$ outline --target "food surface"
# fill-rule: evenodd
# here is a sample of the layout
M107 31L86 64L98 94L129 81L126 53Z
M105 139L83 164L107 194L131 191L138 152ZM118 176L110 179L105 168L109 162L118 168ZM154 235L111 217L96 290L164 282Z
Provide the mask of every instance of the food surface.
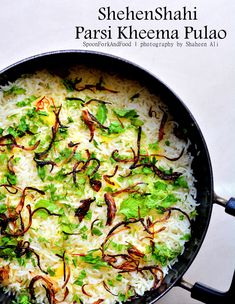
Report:
M37 303L98 304L121 303L146 291L160 286L169 269L183 252L186 242L190 239L191 222L196 216L196 192L191 164L193 158L188 151L190 143L184 132L172 118L162 101L137 82L112 74L81 66L71 68L65 79L45 70L26 75L1 88L0 113L0 284L6 292L16 295L15 304Z

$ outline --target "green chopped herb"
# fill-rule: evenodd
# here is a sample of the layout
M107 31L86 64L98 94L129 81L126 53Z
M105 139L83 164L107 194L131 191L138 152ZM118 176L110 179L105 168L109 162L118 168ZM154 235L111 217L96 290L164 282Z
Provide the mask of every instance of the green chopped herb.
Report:
M28 294L24 293L21 294L17 296L17 301L10 302L13 304L30 304L32 303L30 299L30 296Z
M146 175L151 174L153 173L152 169L148 167L142 167L142 173Z
M5 163L8 158L7 154L6 153L2 153L1 155L0 153L0 165L6 164Z
M180 239L181 240L189 241L191 237L191 234L190 233L188 234L183 235Z
M99 104L96 115L97 120L102 124L104 124L105 120L106 122L107 116L108 111L106 105L104 103L100 103L102 104Z
M97 141L94 139L93 140L94 146L98 149L99 149L99 145Z
M184 220L185 216L182 214L179 215L179 220L182 220L180 221Z
M138 218L139 209L141 212L141 216L146 216L149 212L150 209L154 208L158 205L158 201L157 201L155 196L153 195L146 196L134 195L130 195L128 198L123 200L120 205L120 209L119 212L125 215L127 219L132 218Z
M15 85L13 85L10 89L6 90L3 91L4 96L7 96L13 94L17 95L21 95L26 93L26 90L23 88L19 87Z
M19 257L21 258L17 258L18 264L21 266L26 266L26 259L23 257Z
M191 212L190 215L190 219L194 219L198 214L197 210L195 210Z
M17 130L20 134L19 135L20 137L22 133L23 134L27 131L29 130L29 125L26 121L26 116L23 116L20 118L20 122L18 126L17 125Z
M119 273L116 277L117 282L118 281L122 281L123 276L120 274Z
M37 110L36 112L36 107L32 107L34 108L29 109L26 114L27 117L31 118L35 118L38 114Z
M19 162L21 158L19 157L15 157L13 160L13 162L15 165Z
M7 133L11 135L16 138L16 136L17 138L19 134L17 130L18 129L16 129L11 126L7 128Z
M0 246L12 245L16 246L17 244L17 240L13 237L4 236L0 238Z
M125 127L124 129L119 121L115 121L113 122L109 125L109 129L108 133L111 134L117 134L121 133L125 131Z
M37 266L36 262L34 258L31 258L32 265L35 267L37 267Z
M94 227L92 230L93 235L100 236L103 234L98 228Z
M78 161L83 161L81 160L86 161L86 159L82 157L82 154L80 150L78 153L77 151L74 155L74 158Z
M46 238L39 236L38 239L39 242L45 243L49 243L49 242Z
M184 176L182 176L178 177L174 182L174 185L178 187L186 188L186 189L188 188L188 184Z
M43 181L45 180L46 174L46 170L45 166L41 167L42 166L37 166L37 170L39 178Z
M79 286L83 286L84 283L83 282L86 277L87 277L86 272L85 270L82 270L77 278L73 283Z
M17 178L17 177L14 173L8 172L3 176L5 176L8 182L12 185L16 185L18 181Z
M118 293L118 299L122 302L126 301L127 299L126 295L122 293Z
M84 218L88 220L91 220L92 218L92 212L90 209L85 216Z
M171 194L168 194L166 198L161 202L161 206L164 208L168 208L175 204L177 202L178 198L174 195L170 193Z
M157 141L153 143L150 143L148 146L149 149L154 150L158 150L159 146L158 147L158 142Z
M112 280L108 279L107 282L109 286L114 287L114 282Z
M55 277L55 270L50 267L48 267L47 270L48 274L53 277L54 275Z
M115 243L117 242L111 241L109 245L110 245L112 249L116 250L118 252L122 252L127 249L128 246L125 244Z
M113 109L113 111L118 117L123 118L132 118L130 119L137 118L138 116L138 115L136 111L137 110L131 109Z
M39 112L38 110L38 115L45 116L49 116L49 114L45 111L40 110Z
M7 206L4 204L0 204L0 213L5 213L7 210ZM1 196L0 198L1 200Z
M165 141L166 146L170 146L170 141L168 140Z
M72 260L74 266L77 267L78 263L78 258L76 255Z
M4 193L0 192L0 200L2 200L6 198L6 195Z
M75 86L77 82L78 83L79 82L77 78L75 80L67 79L63 79L62 82L68 92L71 92L75 90Z
M66 177L65 173L65 169L63 168L62 168L56 173L55 178L55 180L58 181L63 181Z
M72 117L70 116L67 117L67 122L69 123L73 123L74 121Z
M73 297L73 302L74 304L80 304L83 303L82 300L79 297L79 296L75 294ZM75 303L74 302L75 302Z
M19 107L30 106L32 103L34 101L38 98L33 95L32 96L16 103L16 106Z
M112 194L113 190L111 187L108 186L104 188L104 191L107 192L111 192Z
M0 127L0 137L3 133L4 129Z
M136 127L139 127L144 125L144 122L141 120L137 118L132 118L131 120L131 124Z
M94 256L92 252L84 256L80 256L81 261L82 261L93 266L94 269L98 269L102 267L107 267L108 265L105 261L104 262L100 256Z
M168 185L164 182L160 181L158 181L154 183L154 187L155 189L160 191L160 190L164 191L167 190Z
M154 248L153 254L152 255L155 260L163 266L166 266L168 262L174 259L181 253L181 249L180 247L176 250L177 249L172 249L163 244L156 244Z
M54 212L57 208L57 207L53 201L45 199L40 199L40 201L39 199L35 205L35 209L38 208L42 207L47 208L50 212ZM43 210L39 210L36 214L38 215L38 214L42 215L43 214L47 216L48 216L47 212Z
M86 227L85 225L80 229L80 233L84 233L84 232L88 231L87 225Z
M70 149L66 147L67 148L65 148L59 152L60 155L62 159L67 159L71 156L72 152L71 149Z

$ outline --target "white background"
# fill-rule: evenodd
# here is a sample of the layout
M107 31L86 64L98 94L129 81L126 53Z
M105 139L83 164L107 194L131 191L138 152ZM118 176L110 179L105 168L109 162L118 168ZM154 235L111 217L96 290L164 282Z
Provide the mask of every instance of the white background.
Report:
M218 41L219 47L195 48L184 47L180 48L130 47L107 47L102 48L92 47L87 49L114 54L135 62L156 75L163 81L168 84L185 103L192 112L200 126L208 146L213 166L215 190L219 195L228 198L235 195L235 62L234 58L235 50L234 20L235 12L235 2L230 0L173 0L169 1L155 0L120 0L116 1L100 0L0 0L0 69L26 57L48 51L63 49L85 49L82 45L82 41L75 39L75 26L81 25L87 28L105 28L109 25L132 25L136 28L157 29L165 28L172 29L177 28L181 30L185 26L193 26L197 29L203 29L204 25L208 25L209 29L224 29L228 32L226 39ZM235 220L230 216L225 214L222 207L214 206L210 227L200 252L184 277L192 283L199 281L223 290L227 289L232 276L235 264ZM101 21L97 19L99 6L109 6L113 9L120 10L128 6L132 9L139 10L152 10L159 6L166 6L174 11L185 6L189 9L197 8L198 21ZM178 288L174 288L158 303L184 304L199 303L198 301L191 299L189 293ZM151 42L167 42L157 40Z

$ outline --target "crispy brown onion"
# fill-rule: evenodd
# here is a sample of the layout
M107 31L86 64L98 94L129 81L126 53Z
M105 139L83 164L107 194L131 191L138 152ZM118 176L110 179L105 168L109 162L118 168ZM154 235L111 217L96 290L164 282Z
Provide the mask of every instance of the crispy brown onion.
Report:
M93 92L97 91L95 90L102 91L107 91L113 93L118 93L118 91L111 89L107 88L102 85L103 79L104 78L100 77L99 82L98 82L95 84L86 84L83 86L77 87L79 86L75 86L75 89L80 92L81 91L85 90L89 90Z
M22 190L18 187L10 184L1 184L0 187L4 187L10 194L15 194L19 191L17 190ZM13 192L8 189L12 188L16 191Z
M33 158L37 165L37 166L42 167L47 165L51 165L50 173L51 172L52 172L54 168L54 166L58 166L57 165L54 161L50 160L39 160L35 158L37 157L35 157Z
M111 157L117 162L121 162L126 163L135 161L135 157L132 159L123 159L119 156L120 157L116 156L115 155L115 154L119 154L119 150L116 149L112 152Z
M83 110L82 113L82 118L84 122L87 126L90 132L90 137L89 141L90 143L93 139L94 138L95 126L94 122L91 118L88 110Z
M134 162L130 167L130 169L134 169L138 162L140 157L140 148L141 136L142 128L140 127L138 128L137 143L137 152L136 156L134 152Z
M164 275L162 269L161 269L157 266L145 266L143 267L138 269L138 271L140 271L149 270L154 277L154 282L153 289L155 289L159 288L162 283ZM159 280L155 271L159 272L161 276L161 277Z
M171 158L165 155L161 154L153 154L145 155L141 154L140 156L142 157L142 156L146 157L144 156L151 156L151 157L153 156L162 157L168 160L172 161L176 161L180 159L184 153L185 148L183 148L179 155L180 156L177 156L173 158Z
M32 300L35 300L34 284L39 280L41 280L47 285L43 285L44 289L46 290L46 294L49 304L56 304L64 301L68 295L69 293L67 286L66 289L65 288L63 299L61 300L56 299L56 295L57 291L55 289L52 282L49 278L41 276L42 275L37 275L30 281L29 288L30 295Z
M100 162L99 159L98 159L94 157L90 158L89 158L85 164L83 168L84 171L86 168L87 168L91 161L93 161L97 162L97 164L95 168L93 170L89 175L90 177L94 175L98 170L100 166Z
M149 117L151 117L152 118L154 114L155 118L157 118L157 114L156 111L152 110L152 106L151 106L148 113Z
M23 149L21 150L31 151L36 149L40 143L40 140L36 142L33 146L29 147L26 147L22 145L17 144L17 142L13 135L9 134L6 135L1 137L0 138L0 146L4 146L9 147L12 149L15 147L16 148ZM10 143L6 142L8 141L12 141Z
M107 292L108 292L112 295L114 296L118 296L118 295L113 293L107 285L105 281L101 282L103 283L103 286Z
M45 195L45 192L42 190L32 187L25 187L23 190L23 191L20 201L15 210L16 213L19 214L20 214L24 206L24 203L26 195L26 191L31 190L35 191L41 194L41 195Z
M137 189L133 189L137 186L141 184L147 184L143 182L138 182L128 187L117 191L112 193L112 196L115 196L113 197L117 196L122 193L143 193L141 192Z
M105 193L104 196L105 202L107 206L107 220L106 225L107 225L111 226L115 216L117 210L116 207L116 202L115 204L114 198L113 198L111 193Z
M32 216L37 212L41 210L45 211L51 216L61 216L61 214L54 213L50 211L50 210L45 207L40 207L36 208L32 213Z
M97 102L103 104L111 104L113 103L101 100L94 98L91 99L86 102L84 100L84 104L82 105L86 106L92 102Z
M89 142L91 142L94 137L95 128L95 124L97 124L100 128L108 130L108 127L107 127L103 125L98 121L94 115L87 110L83 110L82 113L82 118L84 122L87 126L90 132L90 137Z
M136 258L140 258L138 257L142 258L146 255L140 251L137 247L132 244L128 243L130 246L127 250L128 253L131 257Z
M55 116L55 122L53 127L52 125L52 137L50 142L48 146L44 151L35 153L34 161L36 162L38 166L44 166L48 164L49 164L52 165L51 161L49 161L49 163L46 162L48 161L42 162L42 161L48 154L52 147L54 142L55 142L56 136L60 126L60 128L66 128L66 126L63 126L60 121L59 116L60 112L62 108L62 106L61 104L57 110L56 109L55 105L55 110L53 110L53 112ZM52 168L53 170L53 167Z
M9 172L14 175L15 175L15 169L14 171L13 161L12 163L14 156L13 154L9 159L7 163L7 167Z
M170 173L166 173L155 166L154 164L150 163L145 163L143 164L138 164L134 167L136 168L141 167L148 167L152 169L155 174L159 177L164 180L168 180L175 181L178 177L182 175L182 173L176 172Z
M90 284L83 284L81 288L81 289L83 293L84 294L89 297L92 297L92 295L90 295L90 294L86 292L85 287L86 286Z
M48 299L50 304L54 304L56 303L55 298L55 291L53 287L53 284L50 279L44 277L40 275L37 275L30 281L29 288L30 295L32 300L35 300L34 284L39 280L41 280L46 283L46 287L45 288L47 293Z
M41 266L40 261L40 257L38 253L36 253L34 249L30 247L30 243L27 241L20 240L22 241L18 241L18 243L16 247L15 248L15 252L18 258L24 255L28 255L26 254L30 252L32 253L36 256L37 262L37 264L39 268L43 273L48 274L48 272L42 269Z
M24 229L24 225L21 221L21 228L23 228L15 232L7 232L6 230L9 223L15 223L16 221L19 217L19 215L15 215L7 217L4 214L5 218L3 220L2 214L0 214L0 218L1 234L14 237L21 236L25 234L28 231L32 224L32 217L31 206L29 205L26 206L27 209L29 214L29 218L27 227L25 228ZM2 219L2 224L1 222Z
M37 211L42 210L46 211L49 215L56 216L62 216L59 214L53 213L48 210L48 209L44 207L40 207L36 209L32 212L31 210L31 206L29 205L26 206L29 214L29 219L26 228L25 227L24 223L22 222L22 218L20 212L18 215L15 211L15 214L7 216L6 215L1 213L0 216L0 220L1 234L11 236L13 237L22 236L29 230L32 224L32 220L33 216ZM19 230L15 232L12 231L8 232L6 230L9 223L11 223L15 224L17 220L20 216L21 224L21 229L17 229Z
M90 112L88 111L89 114L93 122L95 122L99 127L103 129L108 130L109 128L101 124L97 118Z
M91 178L89 179L90 185L91 186L93 190L97 192L101 189L102 185L101 181L97 180L93 179L95 178Z
M138 92L136 93L129 98L131 101L132 99L132 101L140 96L140 93Z
M116 229L122 226L126 227L130 224L139 222L142 220L140 219L130 219L126 221L122 221L118 223L114 226L111 228L106 237L104 241L101 245L101 249L103 257L105 256L104 250L105 246L105 245L111 236L112 236Z
M173 211L171 210L176 211L177 211L183 214L188 220L191 226L191 223L192 225L191 220L188 214L179 208L177 207L168 207L170 208L166 208L165 211Z
M0 267L0 283L2 283L6 284L9 278L9 275L10 269L9 265L5 266Z
M96 301L92 303L95 304L99 304L103 302L105 300L103 299L99 299Z
M112 185L114 185L116 184L109 179L113 177L114 177L118 169L118 165L116 165L114 170L113 174L109 175L103 175L104 180L108 183Z
M165 133L164 132L165 125L167 121L168 116L166 112L161 108L160 109L162 110L163 114L160 125L158 137L158 142L160 142L163 138Z
M71 140L68 144L68 147L73 148L73 150L71 154L64 162L64 163L68 163L73 157L75 154L79 144L81 143L77 142L79 143L73 143Z
M79 220L79 222L81 222L89 210L90 208L91 203L95 201L96 200L95 196L94 198L90 198L83 200L80 201L81 204L80 207L75 210L75 216L77 216Z
M93 228L95 223L101 220L97 219L95 219L91 224L90 231L91 229L91 234L93 237Z

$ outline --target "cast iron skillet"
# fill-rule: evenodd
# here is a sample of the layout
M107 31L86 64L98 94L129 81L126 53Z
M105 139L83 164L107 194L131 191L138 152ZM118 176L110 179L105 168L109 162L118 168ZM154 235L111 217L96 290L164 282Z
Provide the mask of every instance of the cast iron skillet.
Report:
M184 281L182 277L192 263L198 252L204 239L209 223L211 215L213 203L219 204L225 207L225 211L231 215L235 215L235 199L231 198L228 202L225 200L215 195L213 188L213 179L211 163L206 144L198 125L190 112L178 97L164 84L148 72L136 65L120 58L96 52L84 51L67 50L47 53L25 59L3 70L0 74L0 85L4 85L9 81L13 81L23 74L33 72L39 69L46 68L64 77L65 77L69 67L78 64L84 64L90 66L112 71L119 73L125 77L137 80L146 87L153 93L159 96L167 105L171 113L180 126L180 130L187 129L187 136L191 142L190 151L194 157L193 165L194 174L197 181L197 200L200 204L197 209L198 215L192 226L192 235L191 239L187 244L184 254L178 258L180 259L169 272L162 285L158 290L153 290L146 292L144 296L132 299L130 303L141 304L146 303L153 304L168 291L174 286L180 286L190 291L192 297L208 304L225 304L232 303L232 298L235 299L235 274L229 291L224 293L214 290L199 283L192 285ZM10 303L11 300L4 293L0 291L0 303Z

